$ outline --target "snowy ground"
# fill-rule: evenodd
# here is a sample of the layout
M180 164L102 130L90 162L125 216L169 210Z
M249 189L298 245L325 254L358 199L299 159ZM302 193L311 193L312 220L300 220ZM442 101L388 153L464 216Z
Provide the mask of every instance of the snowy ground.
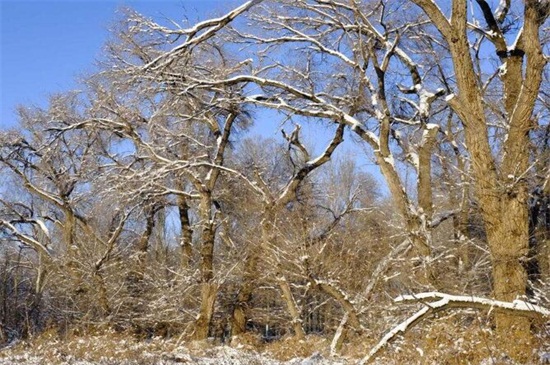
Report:
M332 358L328 356L328 347L318 338L309 338L305 341L296 342L290 339L274 343L272 347L256 347L246 344L222 345L209 342L191 342L181 343L176 339L155 338L148 340L138 341L122 334L110 332L82 337L77 336L61 339L56 335L46 335L27 342L21 341L0 349L0 365L177 365L181 364L196 365L346 365L357 364L364 354L355 354L355 358ZM449 359L443 348L433 348L428 352L419 351L415 356L395 357L400 350L396 347L373 360L373 365L423 364L436 365L447 362L440 360ZM494 354L490 357L483 356L464 362L479 365L520 365L505 357ZM540 350L533 365L550 363L550 352ZM454 351L453 360L459 359L467 354ZM316 349L324 349L323 352L316 352L309 356L303 355L312 353ZM290 359L285 361L276 359Z
M181 364L206 365L345 365L355 363L342 359L329 359L318 353L305 358L296 358L286 361L275 360L268 354L261 354L251 350L226 346L210 346L199 349L182 346L148 346L142 342L135 343L123 340L113 345L113 342L107 347L106 342L99 339L84 339L67 342L47 341L27 347L23 344L0 349L0 365L110 365L177 365Z
M193 356L184 350L160 355L144 353L142 359L132 360L119 360L108 358L92 362L73 358L69 355L64 356L60 355L59 361L55 362L55 365L162 365L174 365L185 364L208 365L320 365L340 365L349 364L344 360L340 360L328 359L319 354L315 354L308 358L302 359L296 358L286 362L270 359L260 354L241 351L230 347L218 347L211 350L209 354L201 357ZM54 364L51 360L44 359L44 357L27 355L15 355L4 359L0 359L0 365L12 365L16 364L27 365L39 365Z

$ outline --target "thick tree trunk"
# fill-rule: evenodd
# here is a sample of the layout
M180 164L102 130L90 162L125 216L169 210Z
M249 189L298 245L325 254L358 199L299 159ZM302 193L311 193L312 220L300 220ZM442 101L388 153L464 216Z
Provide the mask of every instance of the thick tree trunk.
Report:
M487 217L486 222L487 237L491 255L493 270L492 274L493 280L493 290L495 299L510 302L526 294L527 284L527 272L525 266L528 255L528 238L529 234L527 205L525 201L526 197L525 192L520 192L514 197L503 197L501 204L501 214L497 217ZM531 353L532 337L530 330L531 321L527 317L512 315L508 313L495 314L498 335L507 340L507 349L510 355L517 359L527 359Z
M256 285L255 283L255 279L258 275L258 264L260 259L260 255L262 250L261 247L252 247L249 254L246 258L243 276L243 282L237 295L232 317L232 336L236 336L245 332L246 330L247 312L252 296L253 291Z
M504 91L505 106L509 120L509 125L503 147L500 165L494 157L487 126L487 118L482 101L482 95L470 55L467 34L467 7L465 1L453 2L452 18L450 23L438 18L441 14L429 14L427 2L414 1L425 9L447 40L452 55L459 94L447 99L450 105L464 123L465 137L475 179L475 191L481 210L493 266L493 288L495 299L509 301L526 294L527 276L524 266L528 252L528 229L527 194L522 177L528 169L529 131L532 127L531 116L540 85L543 64L538 39L538 21L530 6L526 6L524 31L522 38L532 39L533 43L525 44L525 51L528 55L525 77L515 63L519 60L505 58L501 61L507 68L506 76L501 79L505 84ZM496 319L497 332L506 342L506 352L518 361L525 361L530 353L532 340L529 319L512 314L497 314ZM497 49L506 46L499 43Z
M202 222L201 251L201 262L200 266L201 278L201 302L198 316L195 325L194 340L203 340L207 339L209 333L211 321L213 316L216 297L217 296L218 286L213 280L214 276L213 267L214 247L215 233L213 220L211 216L212 212L211 206L212 202L211 196L209 192L203 192L199 209Z
M218 284L211 282L206 282L201 284L201 302L200 306L199 315L195 323L195 331L193 337L196 340L204 340L208 338L211 323L214 311L216 298L218 290Z

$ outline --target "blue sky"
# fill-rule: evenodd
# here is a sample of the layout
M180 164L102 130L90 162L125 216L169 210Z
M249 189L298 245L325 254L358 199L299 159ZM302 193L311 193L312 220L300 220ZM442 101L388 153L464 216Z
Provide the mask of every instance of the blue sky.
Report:
M17 119L15 110L18 105L47 107L48 95L71 90L79 89L78 78L94 71L95 61L101 57L102 48L109 36L109 29L120 15L117 11L123 7L128 6L143 14L161 21L169 18L179 22L186 18L191 23L221 14L245 2L245 0L66 0L0 0L0 87L0 130L17 127ZM252 135L260 134L266 137L274 137L281 140L279 117L264 113L251 130ZM330 135L326 130L306 123L303 129L305 142L318 148L324 148ZM369 170L378 171L369 161L363 161ZM287 131L292 130L292 125L285 125Z
M44 0L0 0L0 71L0 129L10 128L16 125L15 109L18 104L46 106L49 94L78 88L77 80L79 76L94 71L94 61L101 56L102 48L109 35L108 29L115 21L118 15L117 10L124 6L132 7L142 13L155 18L169 18L179 21L186 18L193 22L219 13L243 2L235 0L174 0L170 1L116 0L66 0L62 1Z

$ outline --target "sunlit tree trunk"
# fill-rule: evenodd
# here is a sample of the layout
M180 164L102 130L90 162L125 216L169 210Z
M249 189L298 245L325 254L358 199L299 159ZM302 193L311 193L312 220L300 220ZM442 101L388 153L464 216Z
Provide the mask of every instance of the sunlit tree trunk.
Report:
M201 295L201 301L198 316L195 325L194 339L199 340L205 340L208 336L213 315L218 288L217 284L214 280L213 260L214 256L215 231L212 215L212 197L210 191L203 191L201 194L201 199L199 208L199 212L201 221L201 245L200 252L201 256L200 269L201 281L200 285Z
M539 33L541 24L548 16L548 7L536 1L524 1L524 27L518 34L513 47L509 49L501 30L485 0L477 2L493 35L489 39L494 45L505 71L500 75L503 86L503 96L507 122L506 137L503 143L501 161L495 161L489 135L482 94L472 61L468 39L467 10L467 0L453 0L451 16L448 20L432 0L414 0L425 12L446 40L449 46L454 67L458 93L448 98L449 105L458 114L464 125L466 144L470 156L475 183L475 189L486 231L493 268L493 288L495 299L509 301L526 294L527 276L525 265L528 254L529 231L527 202L528 196L524 176L527 172L529 155L529 133L533 126L532 116L542 80L542 72L546 63L542 50ZM525 360L531 352L532 338L529 319L512 314L496 314L497 331L502 338L512 339L507 346L510 354L518 360Z

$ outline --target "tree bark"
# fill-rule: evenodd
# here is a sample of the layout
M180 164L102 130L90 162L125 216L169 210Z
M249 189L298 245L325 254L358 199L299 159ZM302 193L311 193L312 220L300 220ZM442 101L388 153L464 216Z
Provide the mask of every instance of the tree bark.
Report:
M193 231L191 227L189 216L189 207L187 201L185 197L178 197L178 209L180 221L181 229L180 247L181 249L181 268L186 269L190 267L192 258L192 241Z
M492 270L494 296L498 300L511 302L517 298L525 296L527 287L527 272L525 267L528 251L528 224L526 204L517 197L503 200L502 204L502 215L491 224L486 226L488 243L490 249L493 266ZM495 316L498 333L505 338L512 338L514 355L520 358L527 358L530 354L531 346L530 319L520 316L515 316L508 313L497 313Z
M243 276L243 282L237 295L232 317L232 328L231 335L236 336L245 332L246 330L247 312L252 296L253 291L256 285L256 279L258 275L258 266L263 248L261 244L251 248L249 254L246 258Z
M283 275L278 274L277 280L280 289L288 311L291 317L291 322L294 333L296 339L301 340L305 338L305 333L303 329L300 310L296 302L291 290L289 283Z
M212 216L212 199L210 191L203 191L199 208L200 217L202 222L201 251L201 261L200 265L201 281L201 302L199 310L199 314L195 323L195 331L193 336L195 340L205 340L208 336L213 315L218 286L214 281L214 277L213 264L215 236L214 228L214 224Z
M471 58L467 32L467 0L456 0L452 1L452 16L448 20L432 0L412 0L421 7L447 41L453 62L458 93L447 99L452 109L458 114L464 125L466 144L470 157L475 180L475 193L481 209L493 266L493 285L494 295L497 300L509 301L526 294L527 274L524 266L528 253L529 231L527 201L528 197L523 176L527 171L529 159L529 132L534 125L531 119L540 88L545 61L540 42L540 26L549 14L541 14L538 2L526 0L524 11L524 24L511 51L507 47L502 33L489 10L481 8L493 35L489 38L493 43L506 71L502 74L504 106L508 123L507 136L503 143L500 167L493 156L493 149L489 141L486 115L482 101L483 95ZM532 342L529 319L511 314L496 314L497 331L502 338L511 339L507 344L509 354L517 360L524 361L529 356Z
M214 311L216 298L218 290L218 285L213 282L203 282L201 285L201 302L199 311L199 315L195 323L195 331L193 337L196 340L206 340L208 337L211 323Z

